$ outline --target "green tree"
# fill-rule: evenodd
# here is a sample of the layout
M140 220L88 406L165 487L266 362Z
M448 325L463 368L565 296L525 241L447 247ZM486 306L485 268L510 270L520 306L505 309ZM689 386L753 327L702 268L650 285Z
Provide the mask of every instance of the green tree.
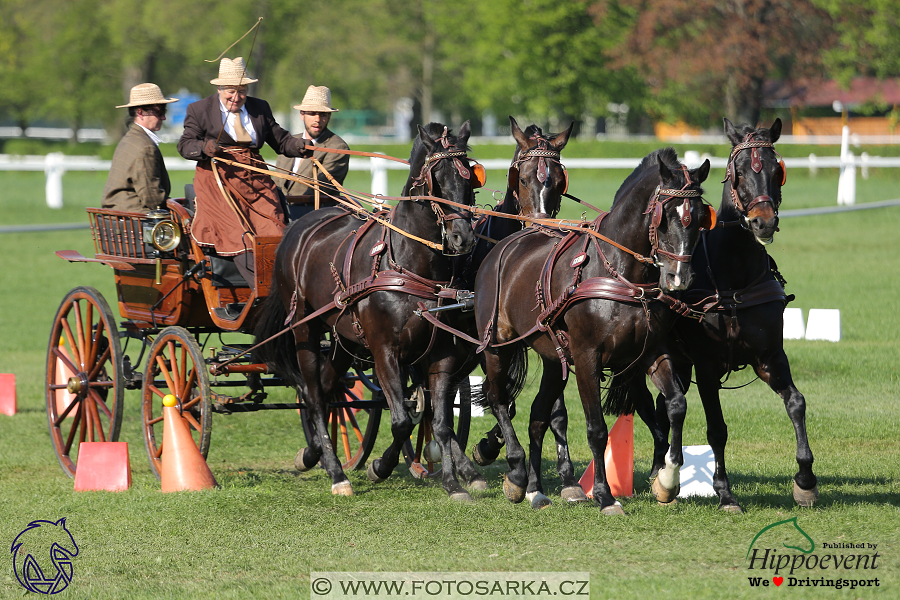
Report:
M824 61L833 76L846 85L852 77L867 75L883 78L900 76L900 4L895 0L814 0L816 5L828 11L834 21L839 40L836 46L826 51Z

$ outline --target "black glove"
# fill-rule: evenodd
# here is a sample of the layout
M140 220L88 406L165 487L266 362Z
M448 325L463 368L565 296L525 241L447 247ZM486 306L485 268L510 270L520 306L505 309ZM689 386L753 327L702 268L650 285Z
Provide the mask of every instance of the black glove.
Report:
M212 157L216 154L217 144L216 140L209 139L204 142L203 147L203 153L208 157Z
M311 147L315 144L310 140L302 139L299 140L301 144L299 148L299 152L298 157L305 158L309 158L313 157L314 152L314 148L304 148L305 145Z

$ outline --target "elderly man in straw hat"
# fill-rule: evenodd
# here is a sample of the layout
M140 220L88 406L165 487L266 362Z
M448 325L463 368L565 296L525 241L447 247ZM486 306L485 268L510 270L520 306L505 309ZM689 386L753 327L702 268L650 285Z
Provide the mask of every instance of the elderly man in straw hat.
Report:
M331 93L328 87L309 85L301 104L292 107L300 111L304 125L304 131L293 137L305 140L305 144L323 148L348 150L349 146L343 139L327 128L332 114L340 109L331 107ZM337 182L342 184L349 170L349 155L314 151L314 157ZM313 165L310 159L282 157L278 158L276 166L279 170L290 171L306 179L313 180ZM290 202L295 196L311 196L314 192L313 188L303 183L285 179L279 179L279 185ZM328 195L336 196L338 192L329 182L327 176L320 169L317 178L321 183L320 190L323 201L328 204ZM293 218L304 212L302 204L292 204L288 205ZM311 201L302 203L308 205Z
M171 190L171 184L158 145L160 140L155 134L161 127L166 118L166 104L176 102L176 98L164 98L160 88L152 83L143 83L131 88L129 103L115 108L128 108L131 124L116 148L103 194L102 208L133 212L146 212L164 206Z
M191 229L192 238L201 246L214 247L218 255L235 257L235 264L250 286L254 286L253 236L281 235L286 223L285 216L275 184L270 176L236 165L210 160L215 157L227 159L241 164L266 169L258 150L266 143L280 154L295 157L306 155L303 141L295 138L275 121L269 104L264 100L247 96L247 86L259 80L248 78L243 58L222 58L218 77L209 82L217 87L217 92L188 106L184 124L184 132L178 143L178 151L186 159L198 161L195 174L196 210Z

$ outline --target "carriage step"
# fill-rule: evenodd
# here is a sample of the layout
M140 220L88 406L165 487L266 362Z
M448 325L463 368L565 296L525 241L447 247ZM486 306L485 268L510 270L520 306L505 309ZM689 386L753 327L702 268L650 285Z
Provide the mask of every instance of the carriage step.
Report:
M232 321L237 319L241 314L245 306L245 303L232 303L227 305L224 307L218 307L213 309L213 311L219 319Z

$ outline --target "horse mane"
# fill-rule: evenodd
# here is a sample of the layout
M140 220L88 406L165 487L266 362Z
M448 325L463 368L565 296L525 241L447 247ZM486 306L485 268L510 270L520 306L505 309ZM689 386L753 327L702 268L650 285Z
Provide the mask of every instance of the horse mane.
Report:
M658 169L658 164L657 157L660 157L665 165L673 172L677 172L681 170L681 164L678 158L677 152L671 147L666 147L652 152L643 158L637 167L625 179L616 193L612 205L615 206L617 202L622 195L625 189L629 189L650 169Z
M433 122L423 127L426 133L433 139L440 138L443 134L445 125L440 123ZM416 135L411 149L410 158L410 163L412 163L414 158L420 155L423 157L428 153L424 151L424 145L419 135ZM448 139L453 146L457 146L459 139L451 128L447 127ZM468 153L471 149L467 144L464 148Z

